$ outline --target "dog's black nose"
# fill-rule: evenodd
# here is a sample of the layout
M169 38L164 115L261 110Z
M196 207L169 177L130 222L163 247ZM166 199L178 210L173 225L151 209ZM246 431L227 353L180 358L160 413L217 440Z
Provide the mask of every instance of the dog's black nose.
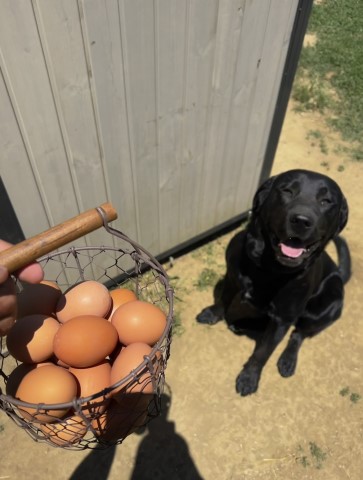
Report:
M308 217L307 215L299 214L292 214L289 219L290 222L293 227L303 230L307 230L311 228L313 224L313 222L312 218Z

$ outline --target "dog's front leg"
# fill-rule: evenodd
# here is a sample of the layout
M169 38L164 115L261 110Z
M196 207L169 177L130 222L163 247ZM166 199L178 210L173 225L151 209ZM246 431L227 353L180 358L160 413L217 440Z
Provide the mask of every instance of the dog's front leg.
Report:
M277 318L271 319L267 328L261 338L257 340L255 348L251 356L244 366L237 378L236 383L236 391L242 396L246 396L253 393L257 390L262 370L267 361L288 330L290 326L289 322L284 322Z

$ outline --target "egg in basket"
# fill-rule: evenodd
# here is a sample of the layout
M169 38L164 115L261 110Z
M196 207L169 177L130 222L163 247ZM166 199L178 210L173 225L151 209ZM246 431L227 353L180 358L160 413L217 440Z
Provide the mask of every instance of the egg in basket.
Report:
M101 448L121 443L127 436L159 414L167 363L170 351L173 310L173 292L163 267L146 250L119 231L107 225L118 216L110 204L103 204L0 253L0 264L14 272L31 261L38 260L45 273L45 280L38 284L22 284L18 281L18 310L17 319L5 336L0 338L0 409L35 440L68 449ZM117 237L117 246L79 247L59 248L102 226L107 231L112 246L112 237Z

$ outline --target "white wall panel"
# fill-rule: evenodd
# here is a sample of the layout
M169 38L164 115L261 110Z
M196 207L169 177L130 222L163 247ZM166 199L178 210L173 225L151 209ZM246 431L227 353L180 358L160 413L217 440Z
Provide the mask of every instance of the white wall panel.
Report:
M120 213L115 225L154 254L159 254L234 217L248 209L261 171L298 0L1 0L0 5L0 148L0 166L2 178L25 234L29 237L82 211L109 200ZM98 244L107 243L108 235L102 230L90 235L79 243Z

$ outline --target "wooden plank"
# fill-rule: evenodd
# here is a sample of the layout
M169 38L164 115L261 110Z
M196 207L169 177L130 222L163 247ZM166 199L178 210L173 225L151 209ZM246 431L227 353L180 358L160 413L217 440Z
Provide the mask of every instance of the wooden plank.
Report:
M6 113L2 111L6 142L22 156L15 158L14 153L9 150L3 152L2 159L4 171L4 180L26 236L36 234L39 229L44 229L62 220L65 210L69 214L75 213L75 201L67 173L67 166L62 139L58 127L58 122L38 34L31 4L27 2L22 4L4 0L1 4L0 25L1 62L5 87L1 97L6 105ZM20 182L27 185L26 190L18 192ZM29 216L29 204L34 208L34 217ZM25 212L21 211L26 205Z
M5 83L0 76L0 135L1 143L0 170L2 179L20 224L25 235L32 235L37 233L38 229L45 230L49 225L42 201L34 178L33 173L18 125L16 117L8 93Z
M137 202L135 186L134 152L130 140L130 115L127 95L125 77L128 68L123 59L123 48L120 28L119 7L117 0L90 0L83 3L85 24L87 29L90 46L90 60L92 67L93 79L97 104L97 112L99 120L101 142L103 146L104 166L104 171L109 187L109 196L119 215L117 226L135 240L139 240Z
M206 141L206 132L210 111L212 107L210 103L215 47L215 35L219 1L202 0L197 2L187 1L184 49L185 54L183 80L184 87L183 98L183 118L181 134L182 142L182 149L180 157L180 190L178 216L179 220L179 242L184 241L200 233L203 226L200 225L200 186L201 178L205 173L204 156Z
M223 222L227 216L233 217L247 210L249 206L251 191L246 186L251 179L246 177L246 168L250 167L255 168L255 158L243 154L250 135L255 135L250 129L251 118L254 114L254 101L256 93L256 87L259 75L263 49L265 45L265 31L269 16L272 12L266 6L268 2L254 1L256 2L245 2L240 11L239 37L237 39L236 53L233 59L234 67L230 67L232 85L229 89L228 107L228 118L224 135L221 140L220 163L220 173L215 179L211 179L209 183L214 183L215 200L211 198L210 202L214 207L209 216L210 222L216 225ZM220 180L217 185L216 181L218 176ZM235 201L238 196L238 203ZM269 77L265 77L267 82Z
M158 234L160 238L160 251L165 251L172 245L176 245L180 242L179 215L186 215L180 202L181 168L183 149L183 139L181 134L184 120L183 101L183 74L185 54L186 2L181 2L177 0L160 0L155 3L154 17L155 21L156 43L156 90L157 114L156 118L157 140L157 152L159 171L159 217Z
M248 196L251 200L258 184L259 177L264 159L265 151L282 75L291 33L298 5L298 0L271 0L270 9L265 31L265 38L254 95L253 106L251 113L248 130L248 135L243 157L242 167L239 176L239 182L236 189L235 208L243 204L244 198L243 192L249 192ZM245 161L253 158L252 162Z
M72 188L75 193L79 210L83 211L108 201L107 185L105 181L102 162L102 146L99 140L93 102L94 101L89 80L92 74L85 50L89 48L88 41L82 30L81 17L77 2L33 0L36 7L38 27L41 32L42 45L46 53L47 67L51 73L52 89L56 100L57 112L67 152L67 169L72 181ZM108 239L102 229L89 235L89 242L95 245L103 243Z
M160 57L162 63L163 55L158 49L165 44L157 39L157 12L164 14L165 3L162 8L152 8L143 4L136 5L132 2L119 2L119 26L112 19L116 19L116 4L109 3L101 5L92 4L86 3L85 15L89 37L95 39L91 59L95 72L95 83L97 92L98 106L103 125L105 117L110 115L106 97L114 90L104 72L104 55L106 48L102 47L97 60L96 53L97 38L102 37L104 42L112 45L112 81L116 82L120 71L121 84L117 81L117 87L121 97L119 105L125 104L121 127L127 134L124 143L128 150L126 158L121 159L123 168L131 162L125 176L124 184L135 198L135 210L132 212L132 199L128 202L129 224L134 223L138 241L151 251L159 251L164 247L153 245L152 238L163 239L165 245L170 245L170 240L164 238L168 232L178 231L170 227L169 222L173 217L167 212L161 213L161 208L168 207L175 192L168 189L168 199L160 200L165 182L164 171L170 168L170 158L158 150L166 146L170 152L175 150L175 144L158 124L162 114L157 115L157 109L164 109L164 105L158 105L159 93L158 81L166 82L167 89L162 86L162 98L167 97L168 91L172 92L169 74L165 77L156 73L160 67L156 59ZM103 22L97 22L106 6L107 28L113 32L110 39L101 27ZM169 58L174 56L168 44L163 50ZM145 56L152 58L152 64L143 65ZM113 163L115 169L116 162L108 156L106 164ZM105 151L109 144L110 136L104 141ZM158 167L163 158L167 159L159 171ZM126 199L126 188L122 192L123 204ZM162 25L162 32L168 24L169 18ZM140 32L145 32L146 38L140 38ZM166 218L159 221L159 213ZM106 96L102 98L101 87ZM144 225L144 231L140 230L140 225ZM111 123L114 118L111 111ZM145 110L145 104L149 110Z
M242 153L247 139L249 122L251 117L254 91L258 75L259 61L264 42L264 29L269 13L268 8L263 8L260 1L254 2L233 2L233 9L229 2L221 2L218 16L216 48L209 113L210 117L206 130L206 143L203 175L200 179L200 196L198 204L200 209L199 230L204 231L224 221L225 218L231 218L237 214L233 207L236 183L240 170L241 163L253 162L253 158L242 158ZM245 194L245 205L248 199Z
M8 138L14 137L17 149L21 144L25 154L16 159L17 164L9 157L2 159L4 163L4 176L10 195L17 210L23 228L27 237L34 235L78 213L84 208L81 197L75 194L74 179L70 174L69 163L72 154L67 141L67 130L62 115L57 88L40 11L37 2L33 2L34 11L28 3L24 8L18 4L4 2L0 5L3 9L1 17L4 21L1 28L2 62L3 79L6 87L3 91L2 99L7 94L9 108L3 123L7 128L11 122L11 110L15 118L10 131L6 131ZM22 190L27 200L22 203L27 206L24 215L19 204L21 194L13 193L16 188L19 190L19 172L30 174L20 177L23 181ZM102 230L94 234L89 242L105 243L105 238L111 237ZM96 194L89 197L90 207L100 205ZM29 215L29 203L34 209L34 215ZM80 239L76 244L85 245L85 239ZM89 180L85 186L85 191L89 192ZM82 171L83 178L90 172ZM83 141L87 142L89 138L82 136ZM76 18L79 24L78 11Z

